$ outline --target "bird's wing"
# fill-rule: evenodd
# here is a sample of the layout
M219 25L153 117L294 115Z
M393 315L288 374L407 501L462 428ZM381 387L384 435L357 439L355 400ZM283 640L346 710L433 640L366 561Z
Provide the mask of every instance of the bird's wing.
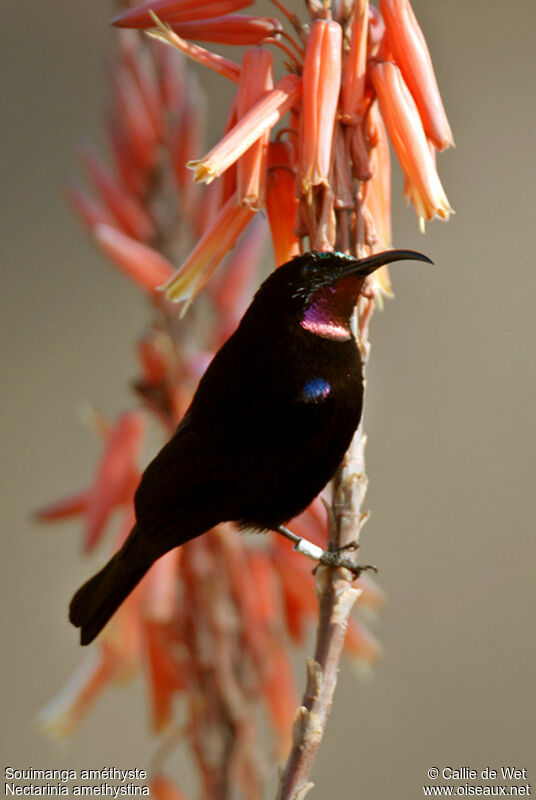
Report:
M171 526L176 527L178 521L188 530L193 523L204 530L223 520L214 504L209 502L207 498L214 497L219 475L224 471L224 454L218 455L213 448L206 446L206 438L196 427L190 414L187 414L172 437L145 470L135 497L136 516L141 527L157 531Z

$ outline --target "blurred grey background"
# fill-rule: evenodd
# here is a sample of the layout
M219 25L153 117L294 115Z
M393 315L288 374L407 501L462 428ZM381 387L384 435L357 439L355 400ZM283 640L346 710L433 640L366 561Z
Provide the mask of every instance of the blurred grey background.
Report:
M458 148L439 157L440 172L456 215L448 224L429 223L425 239L418 232L414 211L403 208L398 175L393 200L395 245L426 250L439 266L392 268L396 297L373 321L366 418L371 519L363 534L362 560L377 562L388 602L375 627L385 652L371 680L360 683L346 664L342 669L335 707L313 776L318 788L310 797L336 796L342 800L421 797L428 767L517 765L529 769L529 780L536 784L535 709L534 565L536 561L534 315L536 284L534 265L534 45L536 14L534 0L414 0L414 6L430 47ZM137 372L131 343L148 316L143 298L97 254L62 199L61 182L76 167L75 148L84 137L101 143L101 113L105 104L105 63L111 49L108 2L18 1L2 9L2 205L2 471L2 751L5 764L15 768L148 767L155 743L148 733L145 700L140 684L107 693L72 739L57 744L42 737L35 724L36 711L60 688L82 659L76 636L65 620L70 594L105 556L82 559L78 523L39 527L30 520L30 510L87 483L100 448L95 436L79 421L78 408L87 399L112 418L130 403L127 381ZM209 110L220 120L226 104ZM169 764L179 777L186 764Z

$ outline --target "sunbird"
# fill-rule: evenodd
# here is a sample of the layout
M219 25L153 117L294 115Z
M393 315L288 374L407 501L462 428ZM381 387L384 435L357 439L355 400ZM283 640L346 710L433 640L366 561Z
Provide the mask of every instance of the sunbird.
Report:
M285 524L304 510L335 474L358 426L363 406L362 358L352 327L352 315L366 277L384 264L409 259L433 263L426 255L408 250L390 250L360 260L337 252L305 252L277 269L260 286L236 330L217 352L201 379L188 410L172 436L144 472L135 495L136 523L124 544L108 563L76 592L70 604L70 621L80 629L83 646L91 642L157 559L222 522L234 522L241 528L278 531L292 538ZM320 552L319 561L333 565L347 565L342 554Z

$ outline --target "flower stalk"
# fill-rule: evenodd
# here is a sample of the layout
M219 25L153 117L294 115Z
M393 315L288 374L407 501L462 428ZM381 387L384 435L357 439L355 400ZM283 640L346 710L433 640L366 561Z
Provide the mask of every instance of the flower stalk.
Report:
M133 498L141 471L139 460L147 416L156 417L167 439L181 419L210 357L235 328L260 278L256 272L265 238L270 235L276 267L305 250L338 250L358 258L392 247L389 138L406 177L406 195L413 202L420 224L435 217L447 219L452 212L436 168L435 153L453 143L423 34L407 0L380 0L379 9L364 0L342 3L307 2L310 18L302 21L279 0L272 0L279 18L235 13L252 5L248 0L152 0L117 14L112 24L136 30L121 32L117 58L111 70L112 108L107 120L113 169L85 148L84 159L99 199L72 182L66 193L95 243L113 264L145 293L153 317L135 345L140 370L134 385L140 408L123 413L116 422L98 421L104 450L89 485L40 510L42 522L79 517L84 525L86 550L98 547L111 516L119 514L122 521L115 545L119 547L133 524ZM90 659L43 714L43 725L60 735L72 732L106 685L141 674L147 687L152 728L162 737L151 785L157 800L184 800L186 794L163 774L175 747L186 747L197 768L202 798L260 800L264 778L275 766L261 756L257 706L263 708L275 737L274 753L288 755L278 790L278 800L301 800L312 787L311 773L332 706L342 654L369 665L377 659L380 647L356 614L361 607L381 605L382 596L371 577L321 565L312 577L309 564L281 537L268 537L263 549L253 548L226 523L159 559L100 636ZM361 424L332 485L331 502L318 499L290 524L293 531L320 548L338 549L357 541L368 514L362 509L367 487L364 453L366 438ZM238 85L223 136L204 156L198 85L183 65L185 55ZM356 308L354 332L365 365L369 355L368 328L375 306L392 291L386 266L366 280ZM315 655L307 661L307 686L299 706L288 651L289 642L301 643L317 618ZM191 40L240 44L247 47L239 63ZM275 77L269 43L284 48L290 58L284 74ZM175 699L181 699L185 726L174 723Z

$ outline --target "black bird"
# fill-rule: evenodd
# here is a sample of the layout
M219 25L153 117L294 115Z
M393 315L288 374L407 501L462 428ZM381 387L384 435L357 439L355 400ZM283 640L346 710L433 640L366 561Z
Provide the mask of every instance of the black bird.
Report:
M359 260L338 253L312 252L301 254L272 273L261 285L235 332L216 354L202 378L188 410L171 439L146 468L135 496L136 523L125 543L104 568L80 588L70 603L70 621L81 630L81 644L90 643L155 561L165 553L225 521L260 530L275 530L303 511L335 473L360 421L363 397L362 366L359 350L351 329L351 316L365 277L386 263L410 259L431 262L427 257L414 251L392 250Z

